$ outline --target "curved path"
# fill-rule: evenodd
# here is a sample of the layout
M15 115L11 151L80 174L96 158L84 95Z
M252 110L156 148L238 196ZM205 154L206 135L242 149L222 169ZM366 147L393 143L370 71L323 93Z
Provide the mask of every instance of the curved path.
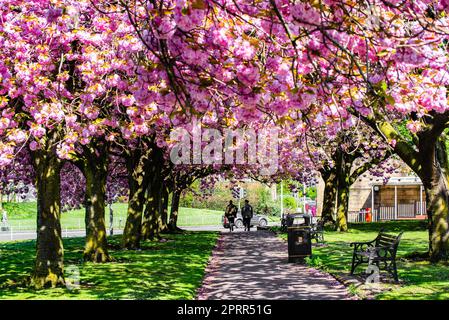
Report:
M338 299L352 299L346 288L331 276L309 267L294 263L287 263L287 243L268 231L234 232L224 231L221 236L206 271L206 275L201 288L199 289L197 299L201 300L208 299L259 299L263 300L270 299L313 299L317 300Z

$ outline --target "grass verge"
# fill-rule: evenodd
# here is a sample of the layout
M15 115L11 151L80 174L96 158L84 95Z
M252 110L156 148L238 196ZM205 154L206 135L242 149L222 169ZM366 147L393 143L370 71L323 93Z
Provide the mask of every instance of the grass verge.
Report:
M64 239L66 277L70 277L69 273L79 269L80 279L80 286L78 290L70 290L66 288L35 290L26 286L27 279L32 270L35 254L35 241L25 241L0 244L0 299L130 299L162 299L166 300L193 299L204 275L204 271L218 236L218 232L187 232L180 234L163 235L165 242L143 242L141 251L127 251L119 248L121 236L116 236L109 238L110 252L115 261L111 263L104 264L84 263L81 260L84 243L84 238L74 238Z

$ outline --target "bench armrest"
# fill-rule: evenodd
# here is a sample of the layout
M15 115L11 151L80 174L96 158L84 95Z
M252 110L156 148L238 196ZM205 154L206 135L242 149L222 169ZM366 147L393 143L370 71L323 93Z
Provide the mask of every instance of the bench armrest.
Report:
M351 242L350 244L351 248L352 246L367 245L371 245L376 241L374 240L366 242Z
M354 242L350 243L351 248L353 245L354 247L354 254L358 251L365 251L369 248L370 248L374 247L375 241L374 239L373 241L365 242Z

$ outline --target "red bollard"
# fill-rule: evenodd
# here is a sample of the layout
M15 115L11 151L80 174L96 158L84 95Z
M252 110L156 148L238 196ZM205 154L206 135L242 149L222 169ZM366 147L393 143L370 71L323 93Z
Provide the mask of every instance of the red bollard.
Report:
M372 222L372 217L371 208L367 208L365 211L365 218L366 222Z

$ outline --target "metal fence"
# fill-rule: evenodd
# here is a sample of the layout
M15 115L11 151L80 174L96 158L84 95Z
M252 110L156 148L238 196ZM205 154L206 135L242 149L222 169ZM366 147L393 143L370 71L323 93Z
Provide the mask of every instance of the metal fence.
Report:
M420 215L425 215L426 202L416 202L411 204L398 204L397 209L393 206L382 206L377 209L373 210L372 215L372 222L383 221L389 221L403 219L416 219ZM355 223L366 222L366 216L364 210L359 211L352 211L348 212L348 222Z
M9 220L7 224L0 224L0 241L22 240L27 239L32 239L36 238L36 225L28 222L26 224L19 220ZM80 237L85 236L85 224L84 219L70 219L62 222L61 231L62 237L67 238L76 236ZM123 217L119 217L113 221L113 226L114 234L119 233L123 230L126 221ZM109 235L110 226L109 220L106 223L106 230Z
M15 232L20 232L25 231L36 230L36 223L31 223L28 221L24 223L20 220L9 220L7 225L15 230ZM67 229L68 230L85 230L85 223L84 219L78 218L80 219L61 220L61 225L63 230ZM113 225L114 229L118 228L119 229L124 228L126 221L126 217L119 217L113 220ZM109 221L106 216L106 228L109 229L110 227Z
M5 241L24 240L35 239L37 235L36 231L30 230L23 230L21 231L17 230L13 227L9 227L9 230L0 230L0 242ZM78 237L85 237L85 230L75 230L66 228L61 230L61 235L63 238ZM114 234L121 234L123 231L123 229L114 229ZM109 236L109 228L107 232Z
M31 222L24 223L19 220L9 220L8 225L2 225L0 222L0 241L7 241L31 239L36 239L36 224L30 223ZM181 227L206 226L219 226L222 224L221 215L211 215L189 216L180 215L178 218L178 226ZM84 219L71 219L69 220L62 221L62 237L66 238L71 237L81 237L85 236L85 224ZM126 217L116 217L113 222L114 234L118 234L123 231L126 221ZM106 220L106 230L109 235L110 225L108 220Z

